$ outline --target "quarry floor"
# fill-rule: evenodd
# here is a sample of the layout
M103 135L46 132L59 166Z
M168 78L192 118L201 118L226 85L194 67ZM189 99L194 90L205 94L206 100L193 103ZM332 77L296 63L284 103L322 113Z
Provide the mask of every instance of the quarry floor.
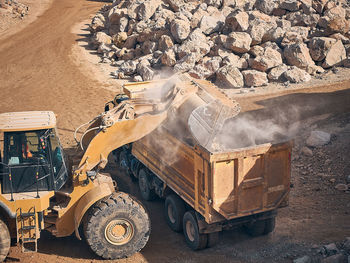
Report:
M331 75L322 81L285 88L281 86L268 87L244 94L231 94L242 105L242 112L249 112L262 119L275 119L278 124L286 127L294 123L299 123L293 152L292 179L293 186L290 196L290 205L280 210L275 231L269 236L254 238L249 237L240 229L222 232L220 243L216 247L197 252L191 251L186 245L182 234L174 233L167 227L163 214L163 201L144 202L150 212L152 223L152 232L149 242L143 250L130 258L114 262L291 262L296 257L314 253L315 247L333 242L340 242L350 235L350 193L334 190L336 183L344 183L345 177L350 174L350 81L347 77L348 71L341 70L339 75ZM76 127L94 117L102 111L105 102L112 99L119 88L119 83L108 77L108 68L98 65L98 58L86 46L87 31L86 26L90 18L106 2L89 0L44 0L38 1L26 0L26 4L30 6L30 14L22 21L9 26L0 36L0 89L2 96L0 103L0 112L32 110L52 110L58 115L58 130L65 148L73 144L73 133ZM7 262L105 262L95 256L84 242L77 240L74 236L63 238L56 238L43 231L38 246L38 253L30 253L22 254L20 248L15 246L11 248ZM306 156L300 153L310 130L319 129L332 133L332 139L330 144L313 150L313 156ZM112 161L107 169L118 182L121 189L138 196L137 188Z

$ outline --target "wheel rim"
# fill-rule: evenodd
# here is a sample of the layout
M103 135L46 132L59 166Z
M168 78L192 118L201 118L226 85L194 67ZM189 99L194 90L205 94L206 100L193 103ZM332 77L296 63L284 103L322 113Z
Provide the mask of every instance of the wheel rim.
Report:
M134 228L132 224L127 220L125 219L117 219L110 222L109 222L105 229L105 237L108 242L114 245L122 245L128 243L132 238L134 234Z
M167 208L168 214L169 219L172 224L174 224L176 222L175 217L175 212L173 207L171 203L169 203Z
M195 239L195 230L194 226L191 221L187 221L186 224L186 233L188 238L192 243Z

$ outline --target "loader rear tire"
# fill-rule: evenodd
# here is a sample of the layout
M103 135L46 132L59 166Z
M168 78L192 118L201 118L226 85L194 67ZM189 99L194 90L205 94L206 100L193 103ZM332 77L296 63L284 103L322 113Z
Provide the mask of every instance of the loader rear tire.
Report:
M186 209L184 201L178 196L174 194L172 194L168 196L167 195L164 206L164 211L167 223L172 230L176 232L179 232L183 230L183 217L186 211Z
M157 196L155 192L151 187L152 175L149 174L147 170L147 168L142 168L141 170L140 168L138 179L139 187L142 198L147 201L151 201L155 199Z
M196 216L194 211L188 211L184 214L183 221L183 230L186 242L189 247L193 250L199 250L204 249L207 245L208 238L208 234L203 234L199 233L199 230L197 221Z
M9 231L7 226L0 218L0 262L3 262L7 256L9 252L11 240Z
M141 203L131 196L122 192L117 192L106 198L104 198L96 203L89 209L87 218L84 224L84 233L87 243L93 252L105 259L119 259L128 257L141 250L146 244L149 238L151 228L149 215Z

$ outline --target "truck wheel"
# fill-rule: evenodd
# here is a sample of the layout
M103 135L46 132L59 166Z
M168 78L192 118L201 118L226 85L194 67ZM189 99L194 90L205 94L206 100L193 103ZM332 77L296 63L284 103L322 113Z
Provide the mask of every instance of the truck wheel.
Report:
M249 235L254 237L263 235L265 230L265 221L263 220L258 220L258 221L247 223L244 227L246 231Z
M183 221L183 230L186 242L189 247L194 250L199 250L205 248L207 245L208 235L206 234L200 234L199 231L197 220L194 211L188 211L184 214Z
M11 241L9 231L7 226L0 218L0 262L3 262L7 256L10 248L10 243Z
M150 201L154 200L156 198L156 194L154 190L155 189L151 189L151 175L149 175L146 169L148 168L141 168L139 172L139 186L142 198L145 200Z
M108 197L101 200L94 204L92 208L90 209L84 224L84 234L87 242L93 252L105 259L118 259L128 257L141 250L146 244L149 238L151 228L148 214L142 204L128 194L121 192L117 192Z
M275 227L275 217L271 217L273 218L269 218L264 220L265 222L265 226L264 233L265 235L270 233L273 232L273 231Z
M212 232L214 233L209 233L208 236L207 246L208 248L213 247L217 245L219 241L219 232Z
M170 194L172 195L167 196L165 202L165 211L164 209L166 220L169 226L173 231L178 232L182 231L183 227L182 220L186 210L184 202L180 197L174 194Z

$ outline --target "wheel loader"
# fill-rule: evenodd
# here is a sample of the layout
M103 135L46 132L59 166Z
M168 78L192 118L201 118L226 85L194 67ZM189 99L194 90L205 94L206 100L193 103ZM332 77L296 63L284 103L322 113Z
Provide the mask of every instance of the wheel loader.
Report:
M212 144L212 135L219 131L226 119L235 116L239 110L238 104L228 99L216 89L204 90L189 79L173 78L167 81L145 83L149 88L138 91L143 94L141 98L118 96L106 106L106 111L77 129L86 128L78 140L76 131L74 135L78 143L77 151L64 151L60 143L56 127L56 115L49 111L37 111L0 113L0 134L1 138L0 165L0 261L5 259L9 251L11 239L15 239L22 247L22 252L37 251L37 241L40 237L40 230L47 230L57 237L65 237L74 233L78 239L84 238L93 252L105 259L115 259L127 257L142 249L147 243L151 229L149 215L141 203L129 194L118 191L117 183L113 181L110 175L100 171L107 165L108 156L113 150L140 139L154 130L169 117L183 117L192 119L190 128L201 143ZM113 109L108 107L113 103Z

